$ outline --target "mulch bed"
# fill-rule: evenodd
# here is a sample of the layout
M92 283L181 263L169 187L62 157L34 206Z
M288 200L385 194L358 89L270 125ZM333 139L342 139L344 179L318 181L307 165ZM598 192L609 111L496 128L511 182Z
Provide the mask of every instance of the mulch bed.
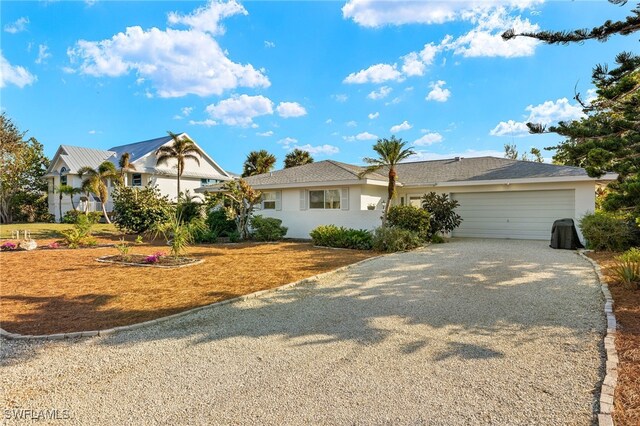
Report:
M123 256L121 255L103 256L97 259L98 261L103 262L116 263L131 266L154 267L162 267L166 268L177 267L182 267L196 264L202 262L202 259L191 258L187 257L159 256L138 255ZM151 256L154 260L149 260Z
M640 425L640 290L632 290L626 289L613 278L610 269L614 264L615 253L600 252L592 253L588 254L593 260L597 261L608 284L614 300L614 311L618 324L618 328L615 341L619 359L618 370L618 380L614 400L614 411L613 415L615 424L620 425Z
M188 256L205 262L184 268L148 268L96 262L97 257L116 255L114 247L76 250L41 250L1 253L2 277L0 288L0 326L9 332L34 335L105 329L147 321L238 296L276 287L378 255L368 251L338 251L313 247L310 243L295 243L284 242L275 244L244 243L194 246L189 249ZM146 245L133 247L130 254L145 256L168 249L166 245Z

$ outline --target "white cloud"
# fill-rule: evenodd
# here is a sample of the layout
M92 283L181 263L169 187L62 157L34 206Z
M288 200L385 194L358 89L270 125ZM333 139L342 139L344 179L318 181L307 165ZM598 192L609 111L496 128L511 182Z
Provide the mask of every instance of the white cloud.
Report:
M269 131L258 133L255 134L258 136L265 137L269 137L274 135L274 132L270 130Z
M220 47L213 35L223 33L223 29L219 24L219 19L237 13L245 13L244 9L232 0L227 3L210 2L206 7L197 9L193 14L183 16L175 13L169 15L169 22L176 24L184 24L191 27L186 30L167 29L163 31L157 28L145 30L138 26L130 27L108 39L97 41L79 40L67 53L72 63L76 65L80 73L98 77L103 76L114 77L126 75L132 72L150 82L160 97L179 97L191 94L202 96L220 95L224 92L239 87L270 87L270 81L264 74L264 69L257 70L250 64L243 65L229 60L227 52Z
M247 127L253 124L253 118L264 115L269 115L273 114L273 102L269 99L261 95L255 96L244 95L236 96L221 101L217 104L212 104L207 106L206 110L213 119L219 119L226 125Z
M380 27L386 25L424 24L439 24L462 19L471 11L484 11L503 6L511 9L524 10L544 1L542 0L487 0L481 1L473 0L439 1L419 1L411 0L389 1L361 0L349 0L342 9L344 19L351 19L358 24L365 27Z
M39 64L46 63L47 59L51 57L52 56L48 51L48 46L46 45L40 44L39 46L37 59L35 61L36 64Z
M286 149L289 149L291 146L292 145L297 143L298 141L297 139L290 137L286 137L276 142L281 145Z
M399 104L401 102L401 98L400 97L396 97L390 101L386 102L385 104L386 106Z
M427 133L415 141L414 140L414 145L419 146L426 146L441 142L443 140L443 136L440 134L436 132L431 132L433 133Z
M442 87L447 83L441 79L436 82L431 82L429 85L432 89L427 95L425 99L428 101L446 102L451 94L450 90Z
M387 86L381 86L378 91L374 91L370 92L367 96L367 98L375 100L379 99L383 99L391 93L393 89Z
M424 151L417 151L415 155L411 156L407 161L426 161L435 160L452 159L456 157L466 158L481 157L489 156L502 158L505 152L493 150L476 150L470 149L462 152L443 153L445 154Z
M0 88L3 88L10 84L23 88L24 86L33 84L37 80L36 76L32 74L25 68L21 66L14 66L9 63L0 50Z
M210 0L208 4L197 9L191 13L186 15L182 15L177 12L172 12L168 14L168 22L172 25L184 25L190 28L215 35L223 35L226 29L219 23L223 19L238 14L249 15L244 7L234 0L230 0L225 2Z
M307 151L313 155L331 155L339 153L339 148L335 146L326 144L323 145L313 146L309 144L307 144L300 146L294 146L289 149L298 149Z
M379 112L374 112L376 113L372 113L368 114L368 118L372 120L375 119L377 119L379 116L380 115Z
M535 106L529 105L524 110L530 113L527 118L521 122L511 120L500 122L489 134L493 136L508 136L519 137L529 135L529 130L526 124L528 122L545 125L555 124L560 121L572 121L584 117L584 113L581 106L577 104L574 105L570 104L567 98L562 98L555 101L546 101L543 103Z
M375 83L382 83L386 81L402 81L403 77L401 72L397 70L397 65L381 64L377 64L371 66L356 73L351 73L344 79L344 83L352 84Z
M370 133L368 132L363 132L353 136L345 136L342 138L346 141L354 141L358 140L359 141L374 140L378 139L378 136Z
M355 127L357 126L357 122L353 120L352 120L346 123L347 128L348 127Z
M336 100L338 102L343 103L347 101L348 99L348 95L344 94L334 94L336 95L332 95L332 98Z
M332 124L333 122L334 121L330 118L326 120L325 123L328 124Z
M92 130L88 131L88 134L93 134L91 135L96 134L96 130Z
M264 46L267 48L275 48L276 46L274 42L265 40L264 42Z
M398 132L408 130L412 128L413 126L408 123L406 120L400 124L392 126L389 131L393 134L394 134Z
M191 125L199 125L207 127L212 127L217 125L218 123L214 120L210 119L206 119L201 121L190 120L189 123Z
M307 113L306 109L297 102L280 102L276 109L279 115L284 118L298 117L306 115Z
M14 34L25 31L26 29L27 24L30 22L28 17L19 17L15 22L7 24L4 27L4 31L9 33Z
M402 71L407 76L423 76L427 66L431 65L436 55L441 48L431 43L429 44L425 44L423 50L419 52L412 52L402 57L403 61Z
M193 110L193 107L184 107L182 108L181 109L182 115L185 117L190 115Z

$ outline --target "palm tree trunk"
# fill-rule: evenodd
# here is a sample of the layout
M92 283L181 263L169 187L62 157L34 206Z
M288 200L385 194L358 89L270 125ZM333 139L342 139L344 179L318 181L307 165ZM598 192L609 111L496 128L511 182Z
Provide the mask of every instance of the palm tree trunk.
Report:
M72 206L72 207L75 212L76 208L73 198L73 194L70 194L70 199Z
M382 226L385 226L387 218L388 212L391 206L391 202L395 193L396 183L396 178L397 174L394 167L391 167L388 176L389 180L388 187L388 197L387 202L384 209L382 220Z
M59 222L62 223L62 205L63 195L64 194L60 193L59 198Z
M180 180L181 174L180 163L178 160L177 171L177 201L181 200L180 199Z
M106 209L106 205L105 203L101 201L103 214L106 222L109 224L111 224L111 222L108 216Z

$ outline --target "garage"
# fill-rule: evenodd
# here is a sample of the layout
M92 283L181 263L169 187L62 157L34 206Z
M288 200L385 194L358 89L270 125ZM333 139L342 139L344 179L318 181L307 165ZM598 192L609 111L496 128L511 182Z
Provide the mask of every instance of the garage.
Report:
M546 190L542 191L485 192L463 193L453 193L451 197L461 204L456 210L463 218L461 226L453 232L453 237L497 238L514 239L533 239L546 240L550 238L552 224L555 220L563 218L573 218L575 214L575 190Z

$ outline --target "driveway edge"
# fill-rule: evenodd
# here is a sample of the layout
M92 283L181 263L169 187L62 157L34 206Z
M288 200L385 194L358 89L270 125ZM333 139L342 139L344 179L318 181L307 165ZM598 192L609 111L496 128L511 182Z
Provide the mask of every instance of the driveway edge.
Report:
M389 255L390 254L384 254L372 257L332 270L277 287L248 294L198 307L171 315L139 323L111 328L103 330L87 331L41 335L25 335L9 332L0 327L0 336L12 340L60 340L85 337L105 336L113 334L117 332L132 330L153 325L188 315L202 310L239 302L280 291L311 282L328 275L338 273L367 262Z
M607 322L607 328L604 340L604 346L606 354L605 376L602 385L599 401L598 426L614 426L612 415L614 407L614 397L617 380L618 355L615 345L615 340L617 324L613 309L614 302L608 286L601 271L600 265L584 254L589 250L578 250L580 256L590 262L595 271L601 286L601 290L605 299L604 310Z

